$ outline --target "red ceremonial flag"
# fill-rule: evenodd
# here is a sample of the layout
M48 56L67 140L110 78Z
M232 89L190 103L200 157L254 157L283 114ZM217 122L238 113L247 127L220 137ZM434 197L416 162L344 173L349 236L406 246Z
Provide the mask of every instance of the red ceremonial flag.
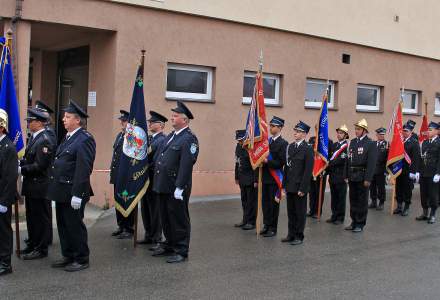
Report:
M394 115L392 121L393 133L392 142L391 140L386 166L389 173L391 177L395 178L399 176L402 170L403 166L403 160L405 157L405 153L403 140L403 136L402 111L402 103L400 100L395 110Z
M246 125L246 137L244 143L247 147L252 167L255 169L268 157L269 153L268 130L268 125L266 121L266 116L264 103L263 82L263 78L261 70L256 74L256 82Z
M421 143L429 138L428 133L428 121L426 113L423 117L422 123L420 128L419 137L419 143Z

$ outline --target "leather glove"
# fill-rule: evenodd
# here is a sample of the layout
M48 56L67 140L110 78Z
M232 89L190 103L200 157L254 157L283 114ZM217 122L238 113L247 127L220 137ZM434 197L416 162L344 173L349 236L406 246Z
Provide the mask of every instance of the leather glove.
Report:
M6 206L0 205L0 213L6 213L8 211L8 207Z
M174 198L176 199L183 200L183 189L177 188L176 187L174 194Z
M415 176L416 183L418 183L420 179L420 173L418 172L415 174L416 178Z
M76 210L80 209L82 201L82 199L78 197L74 196L73 196L71 200L71 207L75 210Z
M417 179L416 178L416 174L412 173L409 173L409 178L413 180Z
M438 183L440 180L440 175L439 174L435 174L437 175L434 175L433 180L434 183Z

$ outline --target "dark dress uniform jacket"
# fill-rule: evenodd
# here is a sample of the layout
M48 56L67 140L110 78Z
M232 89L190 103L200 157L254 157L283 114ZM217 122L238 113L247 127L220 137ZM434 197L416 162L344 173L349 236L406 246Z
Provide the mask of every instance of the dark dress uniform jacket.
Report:
M335 184L344 183L347 178L347 172L346 172L348 157L348 147L340 153L338 157L334 159L329 161L328 169L329 175L329 180L330 184ZM336 152L344 145L349 144L345 139L342 143L336 142L332 144L331 149L331 153L330 157Z
M197 160L199 150L198 141L196 137L189 128L186 128L177 135L174 135L174 132L170 133L164 141L158 150L153 183L153 191L157 193L168 194L174 193L176 187L185 190L191 189L192 183L192 176L193 166Z
M422 161L420 165L420 176L425 177L432 177L437 174L440 174L440 138L436 137L431 143L429 139L424 141L423 140L421 154Z
M411 173L415 174L419 170L420 158L420 147L418 141L410 137L404 143L404 147L405 151L411 160L411 164L409 165L405 158L403 162L402 174L407 174Z
M235 178L239 183L240 186L252 186L255 181L255 173L250 162L248 151L239 144L237 144L235 152L236 159L235 170Z
M149 175L151 180L153 180L154 176L154 169L158 156L158 150L162 145L166 138L165 134L162 132L160 132L153 137L152 135L150 143L151 150L148 154L149 168Z
M66 203L71 201L72 196L80 197L83 201L88 201L93 194L90 182L90 178L96 153L96 146L95 141L92 135L81 127L74 135L60 144L56 152L55 159L52 166L50 179L50 183L48 191L49 199L57 202Z
M21 164L21 172L23 176L22 195L33 198L47 198L47 190L49 183L49 177L48 173L51 165L54 150L52 142L45 130L36 136L29 144L26 148L24 157L20 164Z
M377 148L375 143L367 135L361 140L355 138L351 140L349 148L348 178L351 181L355 182L359 182L366 181L371 182L375 171L377 155Z
M124 134L123 132L119 132L117 136L113 145L113 151L112 160L110 168L110 184L115 184L120 162L120 156L121 156L124 139Z
M51 126L45 126L45 132L49 139L52 144L53 149L56 149L57 143L57 138L56 134L54 130Z
M276 169L282 169L285 163L286 149L288 142L280 136L275 140L269 144L269 150L272 156L272 160L268 161L267 163L263 164L263 176L262 180L263 184L276 184L276 182L270 173L269 168ZM258 170L255 177L255 180L258 180Z
M17 194L18 165L18 159L15 147L8 137L6 135L0 142L0 205L5 206L9 206L15 203Z
M300 145L296 147L296 143L293 143L288 146L287 159L285 167L285 177L283 182L286 192L291 193L296 193L300 191L304 193L308 193L309 191L312 174L314 160L313 153L313 148L304 141L302 141Z
M376 143L377 151L377 160L376 164L375 175L379 175L379 174L383 175L386 171L386 166L388 155L389 147L389 143L386 141L376 141L372 143Z

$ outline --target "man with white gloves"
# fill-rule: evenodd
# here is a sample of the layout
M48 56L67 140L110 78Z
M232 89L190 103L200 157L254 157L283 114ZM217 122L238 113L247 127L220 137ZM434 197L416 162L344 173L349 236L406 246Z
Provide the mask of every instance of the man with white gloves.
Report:
M194 133L190 130L189 125L190 120L194 118L190 110L182 102L178 101L177 108L172 109L171 121L174 131L169 134L157 150L157 158L154 171L153 190L156 194L161 204L161 215L164 235L167 242L161 244L154 252L152 256L170 256L167 260L168 263L177 263L185 261L188 257L190 237L190 220L188 206L189 198L191 193L193 165L196 163L199 151L199 147L197 138Z
M438 138L438 134L440 126L437 122L430 122L428 129L428 133L429 139L424 141L421 148L420 177L420 187L421 203L423 210L422 214L415 219L421 221L426 221L430 224L435 223L435 215L438 205L440 173L440 138ZM430 209L430 212L428 216L428 209Z
M414 187L414 182L419 182L419 173L418 173L420 157L420 148L417 140L411 137L414 127L412 122L408 121L403 126L404 148L407 155L410 160L410 164L405 158L403 161L402 173L396 178L396 190L397 208L393 212L393 214L399 214L406 217L409 213L409 208L411 203L412 191Z
M63 122L67 133L62 143L58 146L53 164L51 168L50 181L47 198L56 202L56 212L57 224L61 247L62 258L52 264L52 268L64 268L65 271L72 272L88 268L89 264L89 251L87 239L87 230L83 221L85 204L88 202L93 193L90 183L90 176L92 171L96 153L96 145L93 136L82 127L85 123L85 119L89 115L77 104L72 99L64 112Z

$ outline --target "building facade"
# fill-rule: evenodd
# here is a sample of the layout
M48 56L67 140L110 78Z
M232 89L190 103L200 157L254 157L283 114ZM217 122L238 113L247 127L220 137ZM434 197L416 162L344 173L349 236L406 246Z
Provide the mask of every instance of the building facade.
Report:
M141 48L146 50L144 89L147 110L154 110L168 116L177 98L186 101L196 117L190 124L200 140L200 153L193 177L193 196L237 194L238 189L234 182L234 131L244 127L260 51L264 54L265 91L268 119L275 115L286 119L283 136L291 142L293 135L293 127L300 119L312 125L318 120L320 101L328 79L331 84L329 110L330 136L334 137L334 129L344 123L350 128L359 119L366 118L373 133L378 126L387 127L394 107L404 87L404 120L411 118L417 122L417 131L427 101L428 119L437 121L440 114L440 47L437 39L440 29L436 23L440 16L440 2L427 1L422 7L418 1L331 1L280 0L276 2L243 0L208 1L192 0L179 1L125 0L116 1L104 0L57 0L3 0L0 10L0 33L15 27L15 60L20 107L24 117L26 107L41 98L58 112L53 121L62 137L59 113L70 97L86 107L90 118L86 127L96 138L98 153L92 178L95 195L93 202L99 205L112 204L113 189L108 183L113 140L119 130L117 116L120 109L128 110ZM167 124L167 133L173 129Z

